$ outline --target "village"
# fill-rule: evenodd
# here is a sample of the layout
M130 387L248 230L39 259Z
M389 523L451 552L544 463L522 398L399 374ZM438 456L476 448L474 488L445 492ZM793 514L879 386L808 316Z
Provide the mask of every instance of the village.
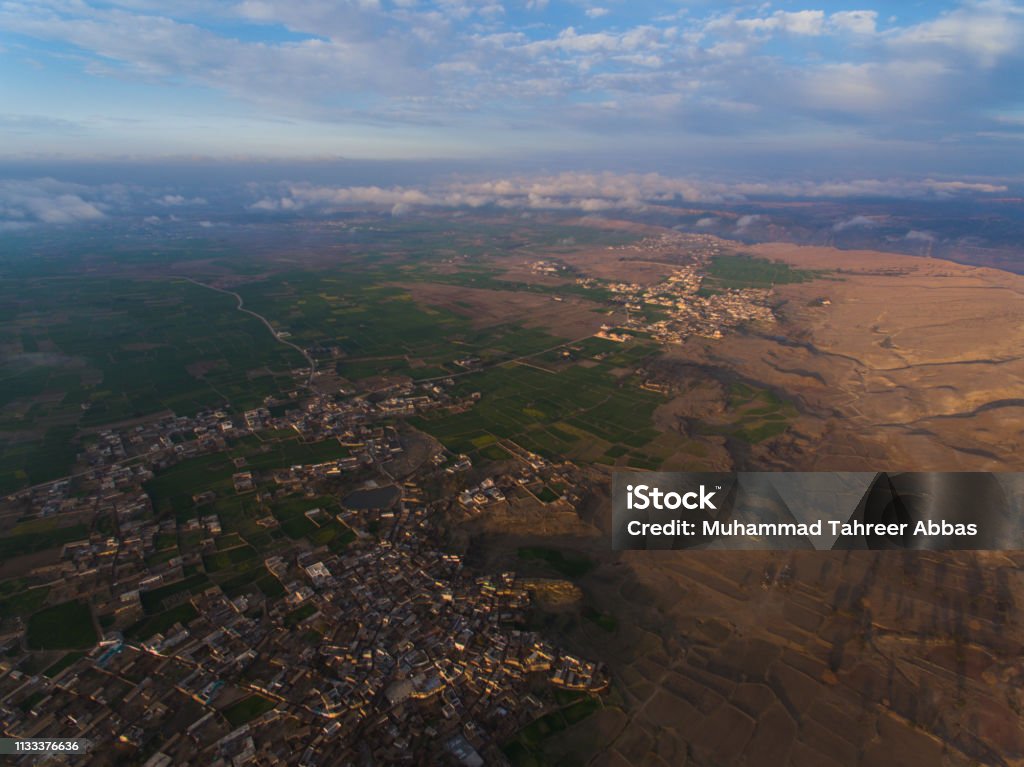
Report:
M748 322L774 323L775 317L768 303L771 292L770 288L721 288L709 289L707 279L709 262L723 253L724 242L711 236L688 234L666 235L647 237L634 244L620 248L629 252L631 258L665 260L678 264L666 279L653 285L624 282L612 282L604 286L624 308L626 313L625 329L647 333L662 343L678 345L691 336L713 339L722 338L725 332ZM616 332L610 327L603 327L601 335L612 340L627 340L625 334ZM588 288L597 285L592 278L578 278L576 283Z
M516 457L514 470L480 478L469 457L437 451L408 471L409 430L395 417L472 406L442 383L397 383L374 391L296 394L284 410L278 400L242 413L211 409L192 417L169 416L126 428L103 430L83 451L75 475L3 498L2 511L37 520L98 520L82 538L65 542L60 559L25 574L33 588L48 590L48 604L88 604L97 642L46 674L18 670L30 649L21 619L0 623L0 732L13 738L55 733L88 739L102 764L126 757L153 767L184 763L242 764L437 763L475 765L502 763L500 745L529 723L567 706L580 706L606 690L610 679L602 666L565 651L528 627L531 590L513 571L487 575L466 566L461 555L444 551L438 523L448 514L471 516L507 504L506 493L532 499L548 481L566 489L556 503L572 508L572 466L556 466L524 449ZM221 480L196 490L168 515L147 490L164 472L234 454ZM266 452L284 435L290 450L331 448L326 459L270 467ZM244 502L260 532L240 534L225 512ZM239 577L225 577L243 553L247 556ZM439 484L452 491L431 496L424 487ZM301 513L285 516L277 509L302 504ZM280 532L296 526L307 534L294 539ZM168 539L189 545L167 550Z

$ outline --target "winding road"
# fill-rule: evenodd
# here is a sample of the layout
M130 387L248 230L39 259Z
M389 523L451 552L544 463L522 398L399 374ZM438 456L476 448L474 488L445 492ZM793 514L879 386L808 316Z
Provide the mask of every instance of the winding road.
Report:
M298 351L309 363L310 372L305 385L309 388L316 371L316 363L313 357L303 348L281 337L266 317L250 309L244 308L244 300L238 293L204 283L187 276L181 276L182 279L199 286L234 297L237 302L236 310L250 315L260 320L267 328L277 341Z

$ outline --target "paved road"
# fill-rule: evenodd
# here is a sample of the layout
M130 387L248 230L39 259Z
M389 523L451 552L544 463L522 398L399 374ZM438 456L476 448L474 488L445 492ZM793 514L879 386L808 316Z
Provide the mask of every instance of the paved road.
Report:
M244 308L244 300L238 293L201 282L186 276L180 277L191 283L211 290L229 295L235 298L237 302L237 310L257 318L265 325L277 341L298 351L309 363L310 372L306 385L310 385L316 370L316 363L313 357L304 349L280 336L266 317L250 309Z
M508 359L497 361L488 365L484 365L471 369L440 376L418 379L413 380L417 384L438 381L442 381L449 378L456 378L481 372L496 367L522 361L568 346L580 343L594 336L593 332L591 334L572 340L565 341L551 347Z

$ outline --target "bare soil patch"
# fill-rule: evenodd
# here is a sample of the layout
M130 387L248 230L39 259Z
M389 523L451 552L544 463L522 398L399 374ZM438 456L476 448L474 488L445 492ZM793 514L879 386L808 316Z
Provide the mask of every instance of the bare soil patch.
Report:
M431 283L416 283L407 287L414 299L428 305L442 307L468 318L479 328L510 322L520 323L527 327L543 329L555 335L569 339L580 338L597 332L608 317L596 303L570 296L558 301L550 295L511 291L499 291Z

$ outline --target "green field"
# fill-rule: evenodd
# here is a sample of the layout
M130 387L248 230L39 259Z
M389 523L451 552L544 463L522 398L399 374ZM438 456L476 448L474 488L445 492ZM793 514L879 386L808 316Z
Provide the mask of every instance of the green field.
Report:
M612 633L616 631L618 626L618 622L616 618L610 614L601 612L589 606L584 606L582 613L583 617L607 632Z
M271 710L275 707L276 702L268 698L254 694L242 699L223 710L223 714L232 727L238 727Z
M547 714L535 720L521 730L513 740L502 746L502 751L507 759L516 767L539 767L557 762L549 761L544 752L546 742L569 727L582 721L602 707L601 702L594 698L587 697L579 699L562 709ZM556 763L566 764L563 758Z
M199 573L179 581L154 589L146 591L141 594L141 600L143 607L148 614L159 612L164 609L163 600L184 593L199 593L210 585L209 580L205 574Z
M636 235L555 221L513 222L481 217L458 222L380 220L359 235L360 248L346 253L342 272L336 262L312 262L269 269L259 255L278 255L294 243L275 226L210 238L119 229L90 234L87 243L60 229L26 238L8 234L0 260L0 338L9 339L0 358L0 493L66 475L78 450L79 429L170 410L181 415L225 403L238 412L294 386L289 370L306 365L300 354L278 341L257 318L238 311L233 297L169 275L189 272L193 261L246 279L235 287L249 308L266 316L277 331L288 331L297 344L337 350L342 356L336 363L330 353L318 352L322 362L354 380L389 372L425 379L448 374L456 357L469 352L491 361L536 352L558 341L544 332L515 325L480 330L466 317L445 307L418 304L404 287L416 282L439 282L512 291L577 294L601 305L603 290L533 285L502 278L503 265L491 255L529 247L556 249L584 244L613 245L635 241ZM337 245L335 234L311 228L303 236L330 249ZM443 264L456 252L464 259L457 270Z
M815 270L795 269L784 263L741 254L742 255L722 255L713 257L708 265L707 273L702 284L702 293L707 294L730 289L753 288L769 288L776 284L799 283L821 278L826 272Z
M582 342L583 355L603 355L594 366L573 365L549 372L533 366L514 364L497 367L459 380L456 388L462 393L480 392L480 400L469 412L435 415L412 419L416 426L438 438L453 452L500 458L504 455L482 452L491 448L495 438L509 440L523 448L553 460L568 457L583 461L596 460L613 448L622 456L634 448L643 448L636 459L657 465L678 446L671 435L664 435L652 426L653 411L664 402L663 396L640 389L636 380L624 379L613 372L638 366L644 359L656 353L656 347L643 343L629 345Z
M77 649L88 649L97 643L98 637L93 624L91 610L85 602L72 600L42 610L32 615L28 622L26 641L29 647L34 650Z
M573 552L565 552L543 547L520 547L517 551L517 556L521 559L527 561L540 561L545 563L561 574L571 578L581 577L594 568L594 562L584 555Z
M50 590L48 586L29 588L19 580L0 582L0 620L11 617L26 617L35 612L44 604Z
M0 560L60 546L70 542L88 538L88 530L83 524L76 524L64 527L57 527L58 521L53 518L22 523L0 535ZM42 525L37 523L47 523Z
M234 489L231 476L240 470L232 464L232 459L243 457L248 461L245 470L264 471L300 464L316 464L350 455L350 451L334 439L313 443L300 442L294 434L288 438L268 442L249 437L234 442L226 452L201 456L183 461L162 472L145 486L157 512L175 512L180 518L233 511L245 503L245 496L239 496ZM214 491L219 499L215 504L196 507L191 497L208 490Z
M286 595L286 590L277 578L269 574L259 578L256 582L257 588L269 599L276 600Z
M164 633L177 623L186 625L198 616L198 612L192 604L186 602L166 611L148 617L130 627L124 632L126 638L134 640L146 640L158 633Z
M411 354L439 365L451 360L452 354L447 339L468 330L470 324L458 315L438 309L429 309L416 304L406 290L383 283L404 280L404 275L396 270L382 270L362 274L356 273L340 277L303 272L285 273L274 279L245 285L240 291L248 305L265 316L277 318L297 342L338 346L350 360L342 360L338 369L342 375L358 378L385 372L410 372L403 355ZM373 358L366 364L358 362L362 358Z
M283 623L286 628L292 628L294 627L317 612L317 607L313 604L308 603L299 607L285 615Z
M66 475L76 452L75 435L78 428L170 410L183 415L226 402L243 409L259 404L264 397L290 384L289 369L305 364L300 354L277 342L257 318L235 311L233 298L178 279L132 280L76 275L74 279L51 277L0 280L0 304L9 309L0 323L2 332L20 339L20 353L5 355L0 365L0 492Z
M753 444L761 442L784 433L798 413L795 406L785 401L772 391L755 387L745 383L734 382L727 389L727 402L728 410L732 417L732 423L724 425L702 423L697 425L697 430L706 434L718 434L738 439Z
M304 343L337 347L345 356L333 365L339 374L353 380L387 374L401 374L417 379L433 378L461 371L453 360L470 354L488 362L539 352L563 340L544 332L509 323L479 330L467 318L448 309L416 303L406 289L389 283L407 284L415 280L452 281L418 267L412 271L405 269L380 270L364 274L354 274L344 279L306 273L287 274L287 280L277 279L247 284L242 290L246 303L267 316L280 317L294 338ZM506 283L494 287L507 290L516 284ZM474 268L466 266L465 271L473 274Z
M56 662L51 665L44 670L44 675L51 678L55 676L65 669L71 666L78 660L85 657L86 653L82 651L73 651L66 654Z
M550 503L558 499L559 495L553 491L550 487L544 486L542 490L537 494L537 498L543 503Z
M234 565L244 562L255 557L258 553L250 546L246 545L208 555L203 556L204 566L208 574L223 570L229 569Z

